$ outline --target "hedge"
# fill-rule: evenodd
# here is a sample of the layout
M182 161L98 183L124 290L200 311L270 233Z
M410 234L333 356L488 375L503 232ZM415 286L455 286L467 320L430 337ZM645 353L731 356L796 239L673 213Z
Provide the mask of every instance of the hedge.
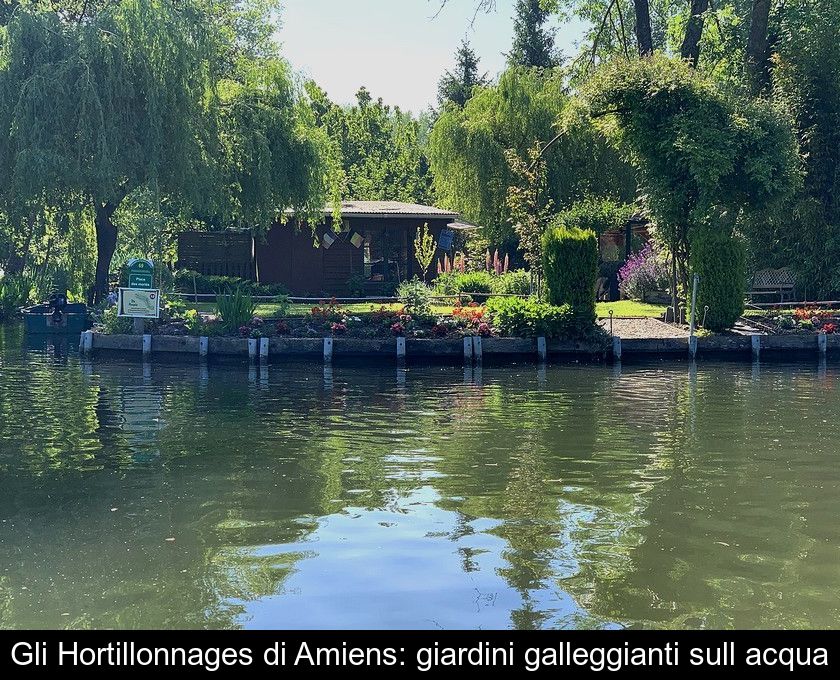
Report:
M597 239L593 231L566 227L556 220L543 236L543 265L548 301L552 305L570 305L575 314L593 324L595 320L596 285L598 268L598 254Z
M704 327L714 331L720 331L732 327L743 312L746 283L746 256L743 242L724 233L719 235L705 230L692 239L690 261L692 274L699 274L699 280L695 320L699 326L705 320ZM690 300L692 284L690 283L688 292ZM704 310L708 306L708 313Z

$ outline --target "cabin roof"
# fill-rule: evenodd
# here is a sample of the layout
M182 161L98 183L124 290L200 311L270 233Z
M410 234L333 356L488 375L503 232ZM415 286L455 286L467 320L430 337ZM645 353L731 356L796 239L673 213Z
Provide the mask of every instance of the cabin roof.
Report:
M446 219L452 220L458 218L459 213L431 206L395 201L341 201L341 212L343 217L389 218L388 217ZM331 203L324 206L324 217L330 216L333 211ZM286 211L290 214L294 211Z

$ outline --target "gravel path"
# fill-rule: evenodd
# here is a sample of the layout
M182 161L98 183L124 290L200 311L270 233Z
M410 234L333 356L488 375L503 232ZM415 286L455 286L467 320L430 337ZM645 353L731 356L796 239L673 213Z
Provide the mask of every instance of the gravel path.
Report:
M681 338L688 337L688 329L668 324L653 318L615 318L612 322L613 334L624 339L651 338ZM610 319L602 319L598 321L609 333L610 327Z

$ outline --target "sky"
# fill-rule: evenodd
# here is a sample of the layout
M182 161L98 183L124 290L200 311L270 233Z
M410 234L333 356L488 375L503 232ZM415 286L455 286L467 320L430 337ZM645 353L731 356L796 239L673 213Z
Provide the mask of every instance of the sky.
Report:
M440 6L440 0L284 0L278 37L283 46L283 53L297 71L315 80L337 104L349 104L355 101L355 92L364 84L375 98L382 97L385 103L417 113L436 103L437 83L444 71L454 66L454 54L462 38L467 37L481 60L481 68L494 78L504 67L504 52L509 50L512 39L512 19L515 0L498 0L496 12L475 15L476 0L450 0L437 17L433 18ZM580 37L581 25L569 24L560 27L556 39L557 46L568 55L575 52L574 42Z

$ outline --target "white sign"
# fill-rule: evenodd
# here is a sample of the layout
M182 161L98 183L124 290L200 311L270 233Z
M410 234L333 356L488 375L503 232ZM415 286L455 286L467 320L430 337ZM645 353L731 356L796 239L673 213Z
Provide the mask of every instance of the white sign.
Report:
M142 289L120 288L118 300L118 316L125 317L156 319L160 317L160 291L155 289Z

